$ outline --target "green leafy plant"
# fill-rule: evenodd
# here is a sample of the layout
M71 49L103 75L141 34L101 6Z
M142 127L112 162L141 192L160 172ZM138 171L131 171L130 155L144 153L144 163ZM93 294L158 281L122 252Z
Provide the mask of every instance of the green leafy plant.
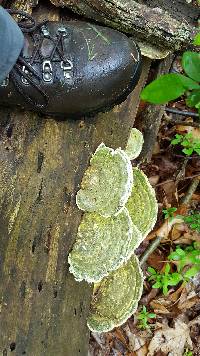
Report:
M183 95L186 95L186 103L189 107L193 107L197 109L200 115L200 84L199 86L200 78L200 53L188 51L183 53L182 60L182 66L186 75L184 75L177 73L172 73L160 76L159 78L153 81L148 85L144 88L141 94L141 98L145 101L155 104L165 104L170 101L178 98ZM198 34L195 38L195 44L199 44L200 39Z
M194 45L198 45L199 47L200 43L200 33L198 33L195 37L193 43Z
M163 294L166 295L168 294L168 287L171 286L176 286L183 278L181 274L177 272L171 273L170 272L170 265L171 264L167 263L163 272L157 272L154 268L150 267L148 267L148 271L150 275L148 279L150 281L152 280L156 282L152 285L152 288L162 288Z
M173 207L169 207L171 208L163 209L162 211L164 215L165 220L166 219L170 219L174 217L174 212L178 211L177 210L177 208Z
M190 155L195 152L196 153L200 155L200 140L195 139L192 134L193 133L189 133L185 135L176 134L175 138L171 141L171 144L174 145L180 145L183 147L182 152L186 154L186 155Z
M194 211L191 215L185 216L183 218L185 223L187 223L191 229L196 230L198 232L200 232L200 213L194 213Z
M183 355L184 356L193 356L193 354L191 350L186 349Z
M164 271L160 272L156 271L153 267L148 267L148 272L150 275L148 278L149 281L153 280L155 282L152 286L152 288L158 288L162 289L164 295L167 295L169 286L175 286L181 281L188 281L198 273L200 272L200 247L198 243L193 243L192 245L188 246L184 249L179 246L176 247L175 251L172 251L168 257L169 262L174 263L177 268L177 272L170 273L171 268L169 263L166 263Z
M148 324L149 319L152 319L156 317L156 314L154 313L149 313L147 310L146 306L143 306L142 310L139 313L137 317L138 320L140 320L139 327L139 328L144 329L146 329L150 327L149 322Z
M200 249L199 249L197 244L192 244L194 245L189 246L184 249L180 248L182 247L177 246L175 251L171 252L169 256L168 255L168 259L176 264L178 272L182 274L183 279L187 281L188 280L196 275L200 270ZM185 271L182 270L187 266L191 266Z

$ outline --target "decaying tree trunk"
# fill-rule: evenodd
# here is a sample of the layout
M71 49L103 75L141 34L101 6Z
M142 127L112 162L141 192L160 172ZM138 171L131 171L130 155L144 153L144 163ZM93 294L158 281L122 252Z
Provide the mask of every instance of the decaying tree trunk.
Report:
M0 291L1 301L0 324L0 353L4 356L12 354L19 356L70 356L87 355L89 335L86 323L92 291L90 286L85 283L77 283L68 271L67 256L75 240L78 226L82 215L75 203L75 196L92 153L101 142L115 148L120 146L125 147L136 113L139 100L139 94L149 71L150 61L146 60L139 84L133 93L122 105L118 106L111 112L77 121L72 120L60 121L42 118L35 114L16 111L0 110L0 228L1 237L0 258ZM48 13L54 15L58 12L48 8ZM36 8L37 17L41 15ZM42 12L47 12L45 5Z
M150 7L146 5L146 1L143 3L132 0L51 0L51 2L57 6L65 6L80 14L98 21L131 35L139 41L146 42L151 45L155 45L162 48L166 48L170 50L176 50L181 48L192 40L192 34L194 30L192 26L188 24L187 19L178 20L167 12L161 7Z
M75 196L92 153L102 141L112 147L125 147L136 113L140 91L144 84L150 67L150 60L146 59L144 63L143 72L138 86L126 101L109 113L100 114L96 117L77 121L70 120L59 122L52 119L45 119L30 113L0 109L0 230L1 236L0 259L0 294L1 298L0 319L0 353L4 356L12 354L18 356L70 356L87 355L89 333L86 324L91 294L91 289L87 283L76 283L73 277L68 271L67 256L74 242L81 215L75 204ZM185 22L182 24L163 11L151 9L141 1L123 0L51 0L54 4L68 7L88 17L106 24L154 44L174 49L188 42L193 28ZM40 10L54 20L58 18L59 10L52 6L46 7L46 2L40 1L40 9L36 8L35 13L41 21L42 17ZM32 7L37 5L39 0L3 1L6 5L30 11Z

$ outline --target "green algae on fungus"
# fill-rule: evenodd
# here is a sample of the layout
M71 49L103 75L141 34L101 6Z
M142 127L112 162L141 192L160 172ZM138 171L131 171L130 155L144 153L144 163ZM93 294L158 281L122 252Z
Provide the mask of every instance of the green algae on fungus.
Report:
M109 274L109 272L119 268L130 256L130 244L133 251L133 235L139 231L134 229L130 216L126 208L124 208L121 213L114 217L105 218L96 213L85 213L79 226L77 238L72 250L68 258L70 272L73 273L77 281L85 280L88 282L97 282ZM135 239L137 245L138 234Z
M158 206L154 190L150 184L147 177L142 171L137 168L133 168L133 172L134 182L131 195L126 205L132 220L133 224L136 225L139 230L142 234L144 239L153 228L157 220Z
M137 310L138 302L141 298L143 286L143 276L138 259L134 254L127 263L115 271L111 273L108 277L104 279L96 286L91 305L91 309L88 321L88 326L91 331L98 332L106 332L112 330L113 328L121 325Z
M131 131L125 151L129 158L132 160L136 158L140 155L144 141L143 136L141 132L135 128L134 127Z
M122 210L128 199L131 193L133 181L133 177L132 168L130 160L124 151L119 148L115 150L106 146L102 143L97 149L90 161L90 165L84 174L80 189L77 194L76 199L77 206L82 210L88 212L96 212L105 217L116 215Z

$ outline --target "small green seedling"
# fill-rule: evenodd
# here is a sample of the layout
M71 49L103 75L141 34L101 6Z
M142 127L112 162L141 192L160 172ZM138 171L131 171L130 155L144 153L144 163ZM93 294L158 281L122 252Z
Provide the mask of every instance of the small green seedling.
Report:
M191 350L186 349L183 355L184 356L193 356L193 354Z
M184 249L180 248L182 247L177 246L175 251L171 252L169 256L168 257L169 260L175 263L177 267L177 271L181 274L184 280L187 281L191 278L195 276L200 270L200 250L196 244L192 244L194 245L189 246ZM185 271L185 266L192 266L190 267Z
M189 156L194 153L196 153L200 155L200 140L195 139L192 134L193 133L189 133L185 135L176 134L175 138L171 141L171 144L174 145L180 145L183 147L182 152L188 156Z
M169 207L171 208L163 209L162 211L164 215L165 220L166 219L170 219L174 217L174 212L178 211L177 210L177 208L173 207Z
M166 295L168 294L168 287L171 286L176 286L183 278L181 274L177 272L171 273L170 272L170 265L168 262L165 266L164 272L161 273L156 271L154 268L150 267L148 267L148 271L150 275L148 279L150 282L151 280L155 281L155 282L152 287L153 288L162 288L163 294Z
M139 327L141 329L146 329L150 327L149 322L148 324L149 319L152 319L156 317L156 314L154 313L149 313L147 310L146 306L143 306L142 310L139 313L137 317L138 320L140 320Z
M190 228L197 231L198 232L200 232L200 213L194 213L194 211L191 215L185 216L183 218L185 223L189 225Z

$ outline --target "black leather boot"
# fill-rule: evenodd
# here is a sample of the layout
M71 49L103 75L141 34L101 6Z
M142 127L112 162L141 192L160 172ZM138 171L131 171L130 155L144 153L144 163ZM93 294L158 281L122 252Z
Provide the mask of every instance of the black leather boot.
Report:
M140 52L137 45L125 35L109 28L90 23L74 21L64 22L50 22L46 21L37 25L32 17L24 13L15 11L15 13L22 14L22 20L18 23L25 36L25 45L16 64L8 76L0 86L0 105L13 106L18 105L26 109L63 118L95 114L100 111L105 111L110 109L116 104L123 102L136 85L140 76L141 62Z

